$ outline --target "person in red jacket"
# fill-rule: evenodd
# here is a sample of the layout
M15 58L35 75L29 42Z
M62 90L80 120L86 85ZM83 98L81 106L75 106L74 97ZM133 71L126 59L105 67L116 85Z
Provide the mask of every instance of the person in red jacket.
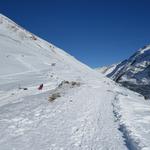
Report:
M42 90L43 88L43 84L41 84L38 88L38 90Z

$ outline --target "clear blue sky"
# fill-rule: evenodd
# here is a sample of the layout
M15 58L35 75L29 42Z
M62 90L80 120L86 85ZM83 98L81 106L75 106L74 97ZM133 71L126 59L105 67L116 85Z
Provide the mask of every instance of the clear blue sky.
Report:
M107 65L114 63L119 62L128 57L136 50L141 47L145 45L150 43L150 0L1 0L0 5L0 12L10 18L30 31L63 49L81 61L87 64L92 67Z

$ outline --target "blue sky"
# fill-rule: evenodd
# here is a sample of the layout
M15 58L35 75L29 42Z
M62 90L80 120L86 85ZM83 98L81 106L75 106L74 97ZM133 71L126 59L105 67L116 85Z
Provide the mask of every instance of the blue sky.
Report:
M0 12L13 20L25 28L59 47L63 49L81 61L87 64L92 67L107 65L119 62L127 58L131 55L138 49L143 46L150 43L150 18L150 10L149 8L150 4L150 0L20 0L1 0L0 5Z

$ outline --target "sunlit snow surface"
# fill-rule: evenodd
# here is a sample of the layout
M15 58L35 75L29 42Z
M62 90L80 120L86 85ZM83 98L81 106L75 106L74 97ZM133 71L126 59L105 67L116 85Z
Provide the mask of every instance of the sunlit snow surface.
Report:
M0 99L0 150L125 150L133 147L139 149L150 149L150 132L149 103L144 101L142 97L117 85L112 81L106 78L78 61L63 51L51 44L50 44L26 31L4 16L0 15ZM65 86L59 87L63 80L71 82L73 81L81 84L78 86ZM60 96L53 101L52 102L48 101L50 96L57 91L59 91ZM44 85L43 89L39 92L38 86L43 83ZM23 89L27 87L27 91Z

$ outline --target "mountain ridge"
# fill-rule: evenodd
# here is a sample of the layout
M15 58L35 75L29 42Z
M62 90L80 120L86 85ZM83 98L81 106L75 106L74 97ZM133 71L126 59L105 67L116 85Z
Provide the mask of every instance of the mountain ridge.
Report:
M135 52L132 56L125 60L120 63L113 68L111 72L108 72L106 71L105 75L110 78L128 88L145 96L146 100L150 98L150 93L149 95L150 87L149 89L150 83L150 45L146 45Z

